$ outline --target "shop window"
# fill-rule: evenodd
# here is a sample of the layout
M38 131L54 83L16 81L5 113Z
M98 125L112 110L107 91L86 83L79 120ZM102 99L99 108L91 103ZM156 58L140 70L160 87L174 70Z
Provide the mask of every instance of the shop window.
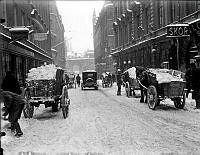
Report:
M17 78L22 85L23 82L23 67L22 58L20 57L16 57L16 68L17 74Z
M27 75L29 69L28 68L28 59L25 59L24 61L25 71L25 75Z
M2 62L3 66L2 67L4 68L2 68L4 76L6 72L10 70L10 63L11 59L9 54L3 53L2 58Z

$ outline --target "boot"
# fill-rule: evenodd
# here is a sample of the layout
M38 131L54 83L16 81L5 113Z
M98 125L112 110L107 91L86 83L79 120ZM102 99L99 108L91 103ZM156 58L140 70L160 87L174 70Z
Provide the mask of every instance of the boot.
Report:
M16 132L15 136L19 136L23 135L23 131L22 133L20 126L18 122L15 122L14 125Z
M11 129L11 132L14 132L15 131L14 124L12 122L9 128L8 126L8 129Z

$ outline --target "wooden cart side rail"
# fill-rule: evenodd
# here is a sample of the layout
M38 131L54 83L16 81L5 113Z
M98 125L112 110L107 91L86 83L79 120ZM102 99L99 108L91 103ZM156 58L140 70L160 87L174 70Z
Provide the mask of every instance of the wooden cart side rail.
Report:
M138 78L137 79L138 82L143 88L148 89L147 87L142 84Z

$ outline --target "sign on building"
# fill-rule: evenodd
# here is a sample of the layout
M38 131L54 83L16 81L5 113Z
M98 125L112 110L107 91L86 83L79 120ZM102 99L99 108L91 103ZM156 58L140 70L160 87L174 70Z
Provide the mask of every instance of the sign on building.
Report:
M167 37L186 37L190 35L189 32L190 34L189 25L187 24L170 24L172 25L168 25L167 28Z
M17 27L13 28L10 28L9 31L10 31L12 40L17 40L28 39L28 37L29 29L25 27Z
M47 40L47 35L49 34L45 33L34 33L34 40L40 41Z

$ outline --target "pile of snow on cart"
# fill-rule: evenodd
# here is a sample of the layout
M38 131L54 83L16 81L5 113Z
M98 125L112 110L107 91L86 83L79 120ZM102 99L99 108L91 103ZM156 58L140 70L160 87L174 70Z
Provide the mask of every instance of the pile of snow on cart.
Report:
M185 81L184 78L184 73L180 71L169 69L162 69L158 68L154 69L155 68L150 68L145 71L152 73L156 75L156 79L160 85L160 83L170 83L172 81ZM136 79L136 68L134 67L132 67L127 70L127 71L129 74L130 78Z
M184 74L181 72L176 70L162 69L149 69L150 72L156 75L156 79L158 82L159 83L170 83L172 81L184 81Z
M36 80L46 80L55 79L57 69L62 69L59 67L57 67L53 64L48 64L50 65L46 65L35 68L30 69L28 75L27 79L26 79L27 81Z

